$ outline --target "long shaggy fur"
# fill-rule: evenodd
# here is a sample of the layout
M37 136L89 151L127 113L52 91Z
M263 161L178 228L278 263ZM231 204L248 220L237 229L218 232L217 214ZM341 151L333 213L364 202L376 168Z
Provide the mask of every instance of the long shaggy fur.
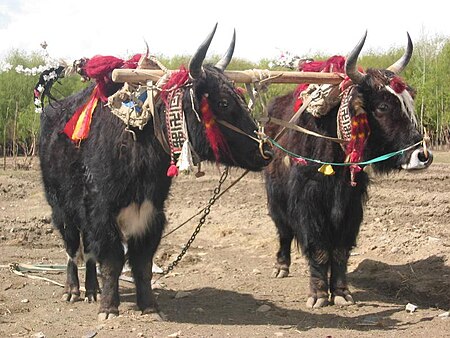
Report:
M137 305L144 313L157 311L157 306L151 290L151 269L153 256L159 244L166 221L164 204L169 192L171 180L166 174L171 159L155 136L152 119L142 130L133 127L133 134L125 130L125 125L100 101L93 115L89 137L77 147L62 131L76 109L86 102L93 89L93 85L83 91L48 107L41 116L40 160L44 185L47 199L52 208L54 225L59 229L64 240L69 259L65 294L66 300L74 300L80 295L75 256L80 244L80 235L83 240L86 256L91 258L87 264L86 299L94 301L99 290L95 269L95 260L100 261L103 285L100 313L106 317L117 314L119 305L118 280L125 258L122 242L128 245L128 258L136 284ZM193 81L194 103L187 90L182 98L191 144L202 160L216 161L216 157L205 135L205 128L197 119L192 107L199 107L201 98L208 94L209 105L214 116L225 120L251 135L257 127L231 84L221 71L205 64L202 77ZM228 130L221 130L227 143L233 159L220 157L222 163L257 171L267 164L259 152L258 143L244 136ZM149 213L142 230L126 239L117 216L128 207L138 208L145 204ZM165 103L160 99L155 107L162 125L156 127L166 132L164 113ZM225 100L229 103L226 108L221 107L218 103ZM108 87L107 92L115 91Z
M309 263L311 272L310 295L314 301L321 297L328 298L328 294L344 296L349 294L345 277L347 261L350 250L354 247L363 217L363 207L366 200L369 181L368 175L363 171L355 174L356 185L352 187L349 169L344 167L336 167L334 176L325 176L317 171L320 165L313 164L303 165L285 161L285 154L279 150L275 150L275 158L265 171L266 187L270 214L278 230L280 245L277 257L275 275L283 277L289 269L291 241L295 238ZM351 116L364 116L364 121L358 121L357 130L361 135L361 139L355 139L351 146L358 151L358 156L354 160L366 160L407 147L421 140L420 136L408 115L404 113L401 100L385 88L393 74L389 71L377 70L368 70L364 82L354 88L355 94L349 105ZM347 155L340 145L324 139L288 130L278 141L284 148L308 158L318 159L328 162L344 162ZM336 124L337 107L321 118L314 117L306 111L295 121L298 125L327 136L337 137ZM286 120L291 118L297 95L291 93L273 100L269 107L269 115ZM412 150L403 155L394 157L386 161L372 165L377 172L388 172L400 168L401 164L407 161ZM275 137L280 128L269 124L265 129L271 137ZM359 109L364 109L364 114L358 114Z

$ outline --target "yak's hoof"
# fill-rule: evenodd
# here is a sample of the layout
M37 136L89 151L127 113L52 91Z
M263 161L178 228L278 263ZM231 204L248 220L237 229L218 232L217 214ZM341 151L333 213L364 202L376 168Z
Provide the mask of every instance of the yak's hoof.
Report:
M341 296L335 295L337 296L332 296L332 303L337 306L347 306L355 304L355 302L352 296L349 294L350 295Z
M84 300L84 302L88 303L92 303L97 301L97 295L93 294L86 294Z
M89 303L98 302L96 301L100 299L100 291L86 291L84 301L85 302Z
M62 297L62 300L68 302L72 303L76 302L80 300L80 293L75 293L65 292Z
M156 313L154 309L147 309L143 311L142 314L143 315L147 316L150 320L151 321L157 321L161 322L164 321L163 315L157 312Z
M111 319L118 317L118 312L100 312L98 315L98 319L99 321L103 321Z
M329 303L328 298L324 297L317 298L312 296L310 296L307 301L306 303L306 307L312 309L322 308L323 307L328 306Z
M284 278L289 276L289 268L286 266L275 266L272 272L271 277L276 278Z

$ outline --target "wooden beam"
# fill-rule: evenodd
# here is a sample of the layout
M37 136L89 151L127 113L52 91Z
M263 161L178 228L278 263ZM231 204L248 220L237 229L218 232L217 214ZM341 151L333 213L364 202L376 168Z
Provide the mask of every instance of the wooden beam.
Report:
M338 84L343 80L342 75L335 73L298 72L294 71L274 71L255 69L254 70L236 71L224 71L225 75L237 83L252 83L254 79L259 79L260 75L264 75L263 79L268 76L271 77L270 83L291 83L295 84L306 83L313 83L322 84L326 83L331 84ZM124 82L139 83L143 83L149 80L156 81L165 74L162 70L146 69L115 69L112 74L113 81L122 83Z

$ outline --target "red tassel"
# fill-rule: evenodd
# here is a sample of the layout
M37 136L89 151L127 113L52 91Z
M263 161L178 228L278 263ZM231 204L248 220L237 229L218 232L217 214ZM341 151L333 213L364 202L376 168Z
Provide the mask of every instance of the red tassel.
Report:
M362 169L360 166L356 165L351 165L350 168L356 173L358 173L363 170Z
M307 165L307 161L306 160L302 158L293 157L290 159L292 159L294 163L304 166Z
M179 171L178 170L178 169L174 163L172 162L167 171L167 176L169 177L173 177L178 176Z
M355 180L355 175L361 171L362 171L362 168L360 166L356 165L351 165L350 168L350 176L351 178L350 183L352 187L358 186Z
M347 146L347 153L349 157L350 162L359 162L363 155L365 144L370 133L370 128L368 122L366 113L361 113L352 117L351 122L352 127L351 132L351 139Z
M206 135L215 156L217 162L219 162L220 156L220 151L226 155L231 159L231 153L227 143L215 120L213 113L209 105L207 97L202 97L200 108L202 116L204 123Z

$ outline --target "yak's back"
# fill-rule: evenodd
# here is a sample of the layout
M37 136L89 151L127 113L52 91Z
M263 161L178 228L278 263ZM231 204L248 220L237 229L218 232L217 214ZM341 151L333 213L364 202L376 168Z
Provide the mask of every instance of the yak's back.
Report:
M288 94L274 98L268 105L268 116L272 117L286 121L289 121L294 114L294 105L295 101L293 92L289 92ZM265 127L265 131L268 136L274 138L277 133L281 130L281 126L273 123L267 123Z

